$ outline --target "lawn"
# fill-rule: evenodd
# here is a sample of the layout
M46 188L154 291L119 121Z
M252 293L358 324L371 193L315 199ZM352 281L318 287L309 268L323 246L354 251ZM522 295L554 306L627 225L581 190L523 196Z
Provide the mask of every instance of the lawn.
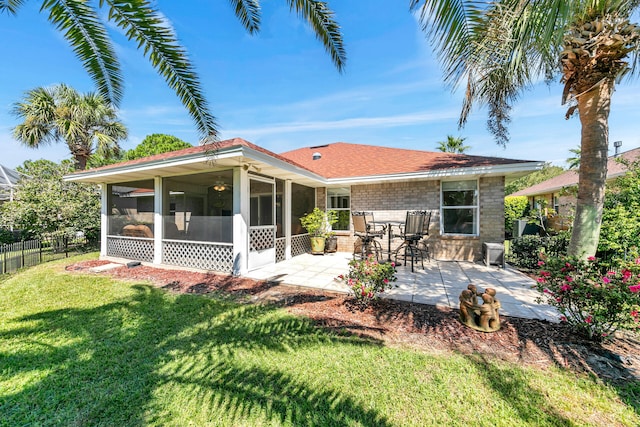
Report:
M0 280L0 425L142 425L305 426L470 425L507 426L640 425L640 417L633 407L623 404L615 389L591 377L553 369L535 370L492 360L480 354L468 356L453 354L428 354L415 350L386 347L374 341L327 332L314 326L311 322L271 306L240 304L228 298L172 294L143 283L127 283L100 276L67 273L63 269L72 259L43 264ZM85 255L72 260L87 259L96 255Z

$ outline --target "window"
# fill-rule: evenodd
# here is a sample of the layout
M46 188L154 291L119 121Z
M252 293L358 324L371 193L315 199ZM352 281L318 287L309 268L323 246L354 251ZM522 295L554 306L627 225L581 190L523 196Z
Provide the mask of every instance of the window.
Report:
M442 226L443 234L451 234L474 235L478 235L478 187L477 180L468 181L448 181L442 182L441 187L442 191L441 198L442 204L441 208Z
M336 211L338 215L338 221L332 226L333 230L349 230L350 222L350 187L342 187L340 188L327 188L327 209Z

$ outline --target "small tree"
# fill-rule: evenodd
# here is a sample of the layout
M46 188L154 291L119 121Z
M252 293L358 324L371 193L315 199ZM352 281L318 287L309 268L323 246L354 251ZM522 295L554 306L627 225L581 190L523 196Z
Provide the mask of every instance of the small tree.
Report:
M620 157L618 161L626 165L627 171L624 175L607 184L605 197L602 228L598 248L598 256L605 258L617 257L624 258L628 249L640 247L640 217L638 213L640 209L640 161L629 162Z
M27 236L39 237L46 233L63 230L68 231L83 231L90 239L97 238L100 228L100 196L99 189L94 185L62 181L63 176L74 171L73 163L67 160L59 164L46 160L26 161L17 170L27 176L21 179L16 188L14 200L2 205L2 225L20 230Z
M192 144L191 144L171 135L161 134L152 134L145 137L142 142L133 149L127 151L124 156L124 160L132 160L144 157L178 150L192 147Z
M504 202L505 208L504 207L505 215L505 232L510 233L513 228L514 222L515 221L522 218L527 214L529 206L528 204L528 200L526 196L509 196L505 198Z
M464 153L472 147L470 146L465 146L464 142L466 138L459 137L455 137L449 134L446 141L439 141L437 148L439 151L453 153Z

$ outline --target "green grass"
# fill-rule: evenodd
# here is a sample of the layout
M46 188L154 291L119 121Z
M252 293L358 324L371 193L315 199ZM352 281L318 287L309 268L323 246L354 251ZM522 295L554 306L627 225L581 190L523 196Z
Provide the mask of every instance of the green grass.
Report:
M306 320L272 307L238 304L228 300L189 295L173 295L147 285L126 283L99 276L67 274L62 267L71 261L61 260L25 270L0 281L0 426L46 425L72 425L277 426L332 426L449 425L520 426L640 425L639 409L624 403L617 390L596 379L551 368L541 372L487 359L480 355L430 355L418 351L385 347L378 342L327 333ZM639 384L630 384L628 392L637 392Z

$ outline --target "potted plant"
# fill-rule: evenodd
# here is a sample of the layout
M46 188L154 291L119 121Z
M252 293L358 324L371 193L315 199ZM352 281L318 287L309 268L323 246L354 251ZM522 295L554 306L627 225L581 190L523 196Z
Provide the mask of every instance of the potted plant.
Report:
M329 231L326 236L325 243L325 253L333 253L337 252L337 236L336 236L334 231Z
M311 252L314 254L324 254L325 240L328 234L331 230L331 225L335 223L337 219L337 216L334 211L325 212L316 207L311 213L307 214L300 218L300 222L310 235L311 239Z

